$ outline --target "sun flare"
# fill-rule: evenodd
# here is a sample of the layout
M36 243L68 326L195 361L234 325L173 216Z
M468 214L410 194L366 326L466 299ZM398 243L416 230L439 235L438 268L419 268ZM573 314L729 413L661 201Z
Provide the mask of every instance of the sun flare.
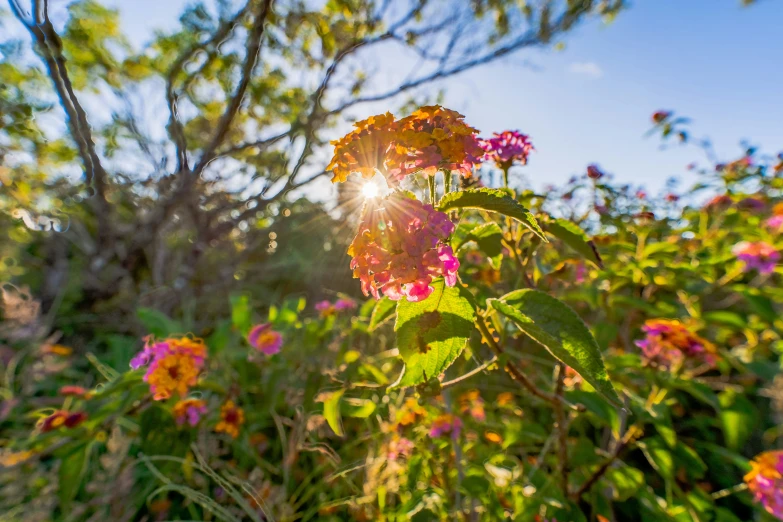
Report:
M370 180L363 185L361 191L363 196L367 199L375 198L379 195L380 189L377 183Z

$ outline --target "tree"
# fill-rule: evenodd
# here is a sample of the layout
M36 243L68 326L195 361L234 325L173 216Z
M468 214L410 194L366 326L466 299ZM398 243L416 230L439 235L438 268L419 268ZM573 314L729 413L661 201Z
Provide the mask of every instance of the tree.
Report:
M72 3L62 35L57 32L46 0L32 0L31 6L10 0L11 12L28 31L39 61L25 59L22 45L5 41L0 70L0 149L11 188L36 181L51 186L42 209L58 206L69 215L67 231L40 239L49 254L41 290L45 306L52 306L68 272L78 280L83 303L94 303L118 298L132 302L151 285L174 285L178 296L172 308L195 296L195 281L208 279L208 250L220 251L230 273L237 269L234 255L260 242L283 204L324 175L324 151L336 127L367 111L373 102L404 103L407 97L426 97L436 82L528 48L542 46L559 39L587 16L614 16L623 6L623 0L542 0L520 4L510 0L443 1L435 0L333 0L315 3L290 0L247 0L236 6L226 0L192 6L182 14L178 30L158 35L140 51L133 50L119 29L118 13L90 0ZM397 48L416 55L419 62L391 86L373 80L371 64ZM36 214L33 202L16 196L2 205ZM149 115L149 106L165 101L166 118ZM66 181L63 174L81 170L83 183ZM53 114L67 123L67 132L60 132L50 120ZM51 111L56 100L63 113Z

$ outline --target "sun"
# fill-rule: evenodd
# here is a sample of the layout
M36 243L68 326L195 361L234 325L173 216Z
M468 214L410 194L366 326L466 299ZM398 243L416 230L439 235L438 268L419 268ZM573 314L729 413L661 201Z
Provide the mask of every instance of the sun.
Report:
M378 196L380 191L379 189L379 185L371 180L369 180L362 186L361 191L363 196L367 199L374 198Z

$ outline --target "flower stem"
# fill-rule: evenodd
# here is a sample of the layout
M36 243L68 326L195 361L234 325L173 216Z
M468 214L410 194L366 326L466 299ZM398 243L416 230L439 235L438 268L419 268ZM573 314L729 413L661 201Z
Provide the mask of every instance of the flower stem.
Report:
M436 182L434 176L428 176L428 182L430 198L430 203L434 208L436 204Z

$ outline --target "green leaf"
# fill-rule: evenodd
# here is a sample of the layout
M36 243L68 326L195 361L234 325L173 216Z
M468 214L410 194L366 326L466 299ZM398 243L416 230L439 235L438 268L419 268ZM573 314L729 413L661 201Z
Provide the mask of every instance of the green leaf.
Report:
M59 471L59 497L61 508L67 512L71 503L76 496L87 470L89 451L90 446L87 442L79 446L61 460Z
M549 350L552 355L572 368L609 401L619 406L620 400L608 378L599 347L586 325L572 309L560 301L540 291L526 289L512 292L499 299L491 299L486 302L511 320L519 329Z
M673 479L676 471L675 459L672 453L661 438L654 437L642 442L637 443L652 467L665 479Z
M318 402L323 402L323 414L325 419L336 435L343 437L344 433L340 411L340 405L341 399L346 390L341 389L330 392L321 393L316 400Z
M184 430L179 430L171 413L159 405L152 405L142 413L140 420L140 441L141 451L148 455L184 454L187 449L187 442L188 432Z
M545 235L539 226L534 216L524 207L502 190L486 188L470 189L445 194L438 205L438 210L444 212L451 210L467 208L499 213L515 219L524 225L545 242L547 242Z
M485 253L490 259L492 266L497 269L500 268L503 250L502 241L503 234L501 227L496 223L492 222L478 225L470 223L463 223L459 225L452 237L451 242L455 252L471 241L476 243L481 251Z
M712 407L717 411L720 410L720 404L717 396L710 387L705 384L696 381L683 379L673 379L668 382L673 387L689 394L698 400Z
M606 473L605 479L610 485L612 489L612 499L622 502L635 495L645 484L645 478L643 472L638 469L619 463L619 465L611 467Z
M759 290L755 288L743 288L739 285L734 289L741 291L753 310L760 316L767 321L772 323L778 319L778 315L775 310L772 301L767 297L761 294Z
M546 231L562 241L567 245L600 268L603 268L603 262L594 243L580 227L574 223L564 219L558 219L545 225Z
M345 398L341 403L340 409L342 414L347 417L362 418L367 418L375 411L376 407L375 403L372 400L356 398Z
M397 319L395 327L400 355L406 364L398 380L391 387L405 387L420 384L438 376L450 366L463 350L474 327L475 311L470 294L460 286L446 287L443 279L432 282L434 290L428 298L419 302L399 301L397 308Z
M232 323L235 329L243 335L247 334L250 330L252 325L251 312L249 301L249 296L246 294L239 295L235 294L230 296Z
M565 393L566 399L571 402L581 404L586 408L587 412L599 420L604 425L610 427L614 436L619 439L620 425L620 419L616 410L607 404L598 393L579 390L572 390Z
M397 303L384 296L383 298L376 302L371 314L369 327L368 331L372 332L373 331L384 323L391 317L394 315Z
M157 337L163 338L173 334L180 334L185 333L182 325L178 322L171 319L161 312L151 308L143 307L139 307L136 311L137 316L146 330L150 333Z
M710 322L719 323L728 326L732 326L739 329L744 329L747 325L746 320L740 315L734 312L723 310L706 312L703 317L706 321Z
M719 417L723 429L726 448L737 451L743 448L747 440L753 431L757 422L758 414L753 404L743 395L739 394L732 390L728 390L719 394L721 409Z

